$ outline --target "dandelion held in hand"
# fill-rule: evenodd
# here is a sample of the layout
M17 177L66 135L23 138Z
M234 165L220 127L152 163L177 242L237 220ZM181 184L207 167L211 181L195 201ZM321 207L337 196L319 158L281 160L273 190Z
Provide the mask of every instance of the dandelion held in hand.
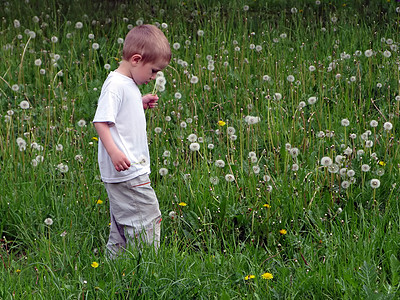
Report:
M165 90L166 78L165 80L164 73L162 71L158 71L160 72L157 72L155 84L153 89L152 94L155 95L157 91L158 92L161 92Z

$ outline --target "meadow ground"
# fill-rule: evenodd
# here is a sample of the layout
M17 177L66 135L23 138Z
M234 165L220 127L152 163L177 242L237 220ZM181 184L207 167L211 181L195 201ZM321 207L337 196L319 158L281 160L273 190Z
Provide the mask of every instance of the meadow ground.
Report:
M138 299L339 299L399 299L400 270L399 169L400 164L399 125L400 88L399 40L400 4L395 1L176 1L170 0L132 1L0 0L0 123L0 198L0 299ZM158 253L146 248L127 251L127 259L111 262L105 259L104 249L108 236L109 213L107 196L99 175L97 160L97 137L92 122L103 80L120 62L123 39L130 27L143 23L157 24L171 42L173 54L171 65L163 71L167 81L157 109L147 112L153 186L158 196L162 213L162 245ZM142 88L142 93L152 92L151 84Z

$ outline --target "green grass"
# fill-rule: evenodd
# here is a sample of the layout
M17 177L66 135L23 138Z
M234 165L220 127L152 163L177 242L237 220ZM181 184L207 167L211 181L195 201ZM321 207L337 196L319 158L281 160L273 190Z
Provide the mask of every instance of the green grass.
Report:
M400 296L399 189L399 99L398 34L400 17L394 1L323 1L319 6L313 1L222 1L151 1L151 5L141 1L133 5L125 1L90 4L82 1L2 1L0 29L1 43L0 86L0 216L0 299L83 298L98 299L277 299L329 298L396 299ZM179 42L180 49L174 49L171 64L165 71L167 89L160 94L159 109L147 111L153 185L158 196L162 213L162 244L158 254L147 248L128 252L127 259L110 262L104 256L109 220L108 198L98 172L96 133L91 123L102 84L109 71L116 68L121 57L122 44L117 43L138 20L160 25L172 45ZM201 150L191 153L188 135L195 133ZM334 166L321 166L322 157L331 157ZM379 179L381 185L375 189L370 184L372 179ZM143 94L153 91L153 85L141 87ZM270 281L261 277L266 271L274 276ZM234 175L235 181L225 181L226 174ZM222 168L214 164L218 159L226 162ZM29 103L28 110L20 107L23 100ZM169 171L164 177L159 174L161 167ZM385 130L384 123L389 121L393 128ZM309 97L317 97L315 104L309 104ZM47 218L54 220L52 226L44 223ZM348 119L350 125L342 126L342 119ZM364 52L370 49L374 51L370 58ZM373 119L379 123L377 127L370 126ZM82 22L82 29L76 28L76 22ZM194 75L198 83L190 83Z

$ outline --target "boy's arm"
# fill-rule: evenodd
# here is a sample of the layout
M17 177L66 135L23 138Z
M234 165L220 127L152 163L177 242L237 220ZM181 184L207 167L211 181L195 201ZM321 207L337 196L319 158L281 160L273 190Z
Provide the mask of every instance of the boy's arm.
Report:
M110 132L109 125L105 122L95 122L94 125L97 132L107 152L110 157L115 168L118 172L128 170L130 167L131 163L125 155L116 145L112 137Z

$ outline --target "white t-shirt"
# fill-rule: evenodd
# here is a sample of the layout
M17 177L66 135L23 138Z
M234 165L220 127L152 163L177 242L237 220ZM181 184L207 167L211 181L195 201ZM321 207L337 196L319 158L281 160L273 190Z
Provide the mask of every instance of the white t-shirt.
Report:
M130 168L125 171L117 172L105 148L100 139L98 149L98 159L101 176L103 182L112 183L124 182L143 174L150 173L150 161L147 138L146 127L146 121L142 101L142 96L138 87L132 79L115 71L109 74L102 87L101 94L98 101L98 105L93 122L108 122L112 138L117 146L127 157L132 163Z

